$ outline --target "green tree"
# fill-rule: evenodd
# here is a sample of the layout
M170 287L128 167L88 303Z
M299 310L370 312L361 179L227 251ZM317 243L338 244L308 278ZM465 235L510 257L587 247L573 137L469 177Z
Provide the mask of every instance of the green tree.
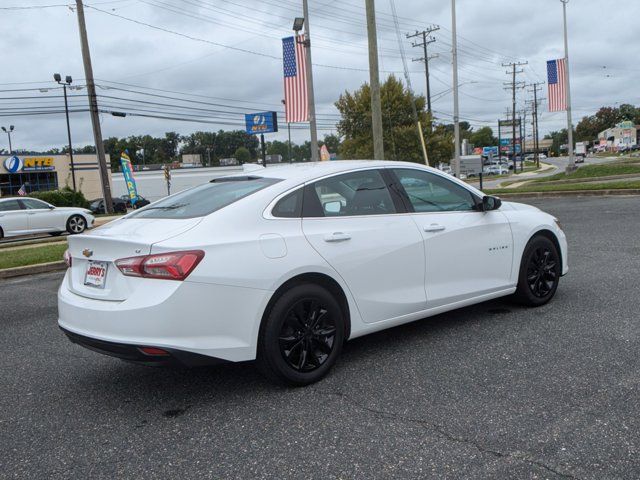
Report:
M204 165L209 165L209 157L211 160L211 165L216 164L218 158L216 154L216 144L217 136L216 132L198 131L182 137L182 141L181 154L200 154Z
M234 158L241 164L243 164L251 161L252 157L251 158L251 154L247 148L243 146L239 146L234 153Z
M383 128L383 140L385 151L385 156L390 159L423 162L419 136L415 126L412 105L412 95L396 77L392 75L381 85L381 96ZM339 149L342 159L373 158L373 146L370 102L371 94L369 85L365 83L359 89L352 93L347 91L343 93L335 104L342 117L337 128L338 134L344 139ZM424 136L428 138L430 121L425 110L425 98L421 96L414 97L418 117L422 123Z
M490 127L486 126L479 129L471 134L469 139L471 144L475 147L485 147L494 146L498 144L498 139L493 135L493 131Z
M270 142L267 142L266 151L268 155L281 155L284 162L289 162L289 148L286 142L275 140Z

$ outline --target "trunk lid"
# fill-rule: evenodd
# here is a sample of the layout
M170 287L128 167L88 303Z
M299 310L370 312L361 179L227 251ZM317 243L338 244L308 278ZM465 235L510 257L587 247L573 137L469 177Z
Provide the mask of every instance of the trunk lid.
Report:
M158 243L183 233L198 225L203 218L176 219L129 218L123 217L82 235L68 237L69 251L72 258L72 266L68 277L69 289L76 294L90 298L115 301L124 301L139 285L150 280L121 275L114 262L118 259L149 254L154 243ZM91 265L106 269L103 286L97 287L86 284L88 270Z

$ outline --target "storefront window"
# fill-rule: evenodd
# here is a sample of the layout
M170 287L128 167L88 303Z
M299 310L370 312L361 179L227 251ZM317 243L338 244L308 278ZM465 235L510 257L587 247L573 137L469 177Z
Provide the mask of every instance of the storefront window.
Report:
M58 187L58 180L56 171L46 171L34 172L23 172L11 174L0 174L0 192L2 196L17 196L21 186L24 185L28 194L34 191L56 190Z

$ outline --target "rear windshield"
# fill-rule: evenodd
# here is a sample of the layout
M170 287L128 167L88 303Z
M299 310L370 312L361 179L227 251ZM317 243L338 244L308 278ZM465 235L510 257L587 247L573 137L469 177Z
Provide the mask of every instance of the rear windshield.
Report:
M127 218L154 218L181 219L205 216L269 186L278 183L280 179L256 177L227 177L214 180L209 183L195 187L159 201L149 206L130 214Z

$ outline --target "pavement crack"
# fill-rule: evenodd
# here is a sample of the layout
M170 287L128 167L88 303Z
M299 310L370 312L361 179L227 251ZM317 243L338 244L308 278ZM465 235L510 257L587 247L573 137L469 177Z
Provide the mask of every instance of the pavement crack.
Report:
M452 442L470 446L482 453L492 455L499 458L508 458L534 465L541 468L558 477L574 480L580 480L580 478L572 474L559 471L556 467L548 465L522 452L504 452L488 448L473 440L453 434L441 426L424 420L378 409L372 408L352 398L348 395L342 392L315 390L318 394L337 397L361 410L371 413L379 417L396 420L408 423L413 423L419 425L426 430L434 432Z

